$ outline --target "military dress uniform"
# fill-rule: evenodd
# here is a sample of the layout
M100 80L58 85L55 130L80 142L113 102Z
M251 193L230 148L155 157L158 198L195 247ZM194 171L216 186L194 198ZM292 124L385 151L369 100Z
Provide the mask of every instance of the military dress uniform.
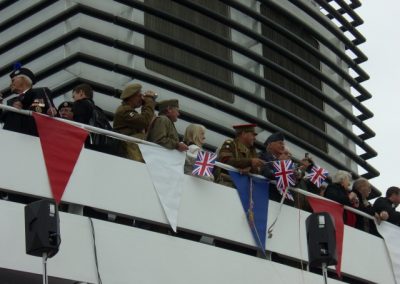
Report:
M141 113L137 112L134 107L123 101L117 109L115 113L113 124L113 128L116 132L144 140L146 139L146 131L154 117L155 100L151 97L143 96L143 104L141 109ZM125 142L122 145L123 151L127 158L137 161L144 161L137 143ZM141 85L137 84L133 84L126 87L121 96L123 99L128 98L133 94L137 94L141 89Z
M251 159L259 157L254 147L248 147L236 139L227 139L223 144L219 152L217 160L222 163L230 165L236 168L243 169L251 167ZM216 175L217 175L216 182L227 186L235 188L234 184L227 171L222 169L218 169Z
M153 142L162 146L168 149L177 149L179 142L179 136L174 124L168 117L164 115L159 115L153 122L149 130L147 141ZM168 107L179 107L178 100L169 100L160 102L159 106L160 112Z
M13 100L13 102L20 101L22 105L22 110L29 110L40 113L46 114L50 107L55 108L52 98L51 91L47 88L37 88L33 89L31 88L26 91ZM4 125L4 129L37 136L38 135L35 122L33 117L23 115L12 112L6 112L2 118ZM23 75L30 78L33 84L35 84L36 80L34 75L29 69L25 68L22 68L15 70L10 74L10 79L16 76Z
M248 146L240 142L238 137L234 139L228 139L223 143L219 152L217 160L222 163L227 164L236 168L249 170L254 173L258 173L258 170L252 169L252 158L258 158L258 155L254 146ZM216 182L227 186L235 188L234 184L231 178L226 170L220 168L216 168L215 173L215 178ZM255 133L256 124L246 124L242 125L238 125L232 126L237 132L238 135L241 132L251 132Z

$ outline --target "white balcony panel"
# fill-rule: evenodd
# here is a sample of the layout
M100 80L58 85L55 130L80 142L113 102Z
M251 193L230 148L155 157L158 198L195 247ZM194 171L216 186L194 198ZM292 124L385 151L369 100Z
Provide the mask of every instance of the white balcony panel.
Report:
M234 284L248 283L249 279L255 283L264 283L267 279L269 283L321 283L322 276L293 268L280 264L207 245L130 227L97 220L93 220L94 226L99 267L99 271L103 283L140 283L144 284L165 283L200 283L225 283ZM62 242L58 254L48 260L47 270L50 277L93 283L97 283L95 262L90 224L88 218L70 214L60 213L60 223ZM24 209L23 205L5 201L0 201L0 225L3 229L0 235L0 266L15 271L37 274L42 274L42 258L25 254ZM342 283L335 280L329 279L329 283Z
M63 200L69 203L85 205L111 212L166 224L167 222L154 189L145 164L83 149L65 192ZM254 242L247 224L236 190L189 176L185 176L183 194L179 214L178 227L253 247ZM0 172L0 188L17 191L28 194L50 198L50 191L40 145L38 138L0 130L0 155L3 161ZM393 274L383 240L355 229L345 227L342 272L378 283L394 283ZM305 231L305 219L309 213L285 206L275 227L272 239L268 239L266 243L267 250L275 252L296 259L308 261ZM269 222L272 222L278 211L277 202L270 201ZM379 271L375 268L379 262ZM9 145L12 145L12 152Z

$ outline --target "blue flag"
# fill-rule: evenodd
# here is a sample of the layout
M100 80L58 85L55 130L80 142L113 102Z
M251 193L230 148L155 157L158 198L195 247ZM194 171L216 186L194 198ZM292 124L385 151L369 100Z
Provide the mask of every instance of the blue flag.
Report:
M242 205L247 217L249 225L256 243L265 255L266 230L268 213L269 193L269 184L268 180L251 177L247 175L241 175L240 173L229 171L229 173L237 189Z

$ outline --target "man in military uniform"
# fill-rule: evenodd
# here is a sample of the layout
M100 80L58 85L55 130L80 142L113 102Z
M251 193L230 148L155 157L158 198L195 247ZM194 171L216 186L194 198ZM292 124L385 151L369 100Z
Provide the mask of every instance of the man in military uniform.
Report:
M113 126L114 131L126 135L141 139L145 139L146 131L154 117L155 100L156 95L153 91L148 91L143 95L141 91L142 87L140 84L131 84L126 86L121 95L122 103L117 109L114 117ZM127 158L137 161L144 162L138 146L136 143L124 142L122 145L122 150ZM141 107L141 113L139 113L134 109Z
M159 116L155 119L150 127L148 135L148 141L156 143L166 148L171 149L175 149L182 152L187 150L188 146L184 143L179 141L179 136L174 124L177 120L179 116L179 102L175 99L170 100L166 100L159 103Z
M245 124L241 125L237 125L233 126L236 132L236 139L229 139L224 142L218 154L218 161L222 163L227 164L239 169L241 173L245 174L250 172L254 173L258 173L260 168L264 163L261 159L259 159L256 151L254 145L256 139L255 124ZM216 182L227 186L235 188L234 184L227 171L216 167Z
M52 98L50 90L47 88L38 88L32 89L32 87L36 82L36 78L32 71L26 68L20 68L13 71L10 75L11 80L10 89L11 93L19 95L7 102L14 107L25 110L29 110L54 116L57 114ZM3 128L9 130L31 135L38 135L34 119L31 117L11 112L7 112L2 117L4 124Z
M69 101L65 101L59 105L58 110L59 116L64 119L73 120L73 114L72 110L73 106L73 103Z

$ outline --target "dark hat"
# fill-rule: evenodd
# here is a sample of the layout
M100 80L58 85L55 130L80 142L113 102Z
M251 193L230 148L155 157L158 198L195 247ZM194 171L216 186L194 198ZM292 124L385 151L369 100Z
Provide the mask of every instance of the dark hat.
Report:
M27 76L32 82L32 84L34 84L36 83L36 79L34 73L30 70L26 68L15 69L10 75L10 78L13 78L17 76L22 75Z
M273 142L282 141L286 140L284 138L284 137L283 133L279 132L278 132L271 134L266 140L263 145L267 145Z
M159 108L160 113L169 107L174 107L179 108L179 101L176 99L172 99L170 100L166 100L159 102L158 106Z
M238 134L244 132L252 132L256 134L257 135L256 131L255 130L256 124L243 124L239 125L234 125L233 127L237 133Z
M122 100L126 99L132 96L141 91L142 86L140 84L136 83L135 84L131 84L126 86L122 93L120 97Z
M69 101L65 101L61 103L58 107L58 111L59 111L63 108L67 107L72 108L73 104L74 103Z

